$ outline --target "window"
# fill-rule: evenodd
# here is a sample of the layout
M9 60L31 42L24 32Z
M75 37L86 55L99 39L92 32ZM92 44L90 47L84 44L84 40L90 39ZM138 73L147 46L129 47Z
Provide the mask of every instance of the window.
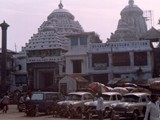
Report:
M58 98L58 94L46 94L46 100L57 100Z
M87 94L85 95L84 96L84 100L86 100L93 99L92 95L88 94Z
M142 102L146 102L146 101L145 97L142 97Z
M95 63L107 63L108 65L109 57L108 59L108 54L104 53L101 53L97 54L92 54L93 65Z
M130 57L128 52L124 52L122 53L114 53L112 54L113 66L130 66Z
M68 100L82 100L82 96L80 95L75 94L71 94L68 96Z
M71 46L77 46L78 44L78 38L76 37L72 37L71 40Z
M80 39L80 45L87 45L87 36L81 36Z
M41 93L36 93L32 95L31 100L43 100L43 94Z
M15 77L15 81L16 85L28 84L27 83L27 79L26 75L16 75Z
M122 96L121 95L117 95L118 100L121 100L122 98Z
M107 101L109 101L111 97L110 95L102 95L103 99Z
M134 55L134 65L136 66L140 66L147 65L147 52L135 52Z
M73 73L81 73L81 60L76 60L72 61L73 63Z
M64 74L65 70L65 66L62 67L62 71Z
M112 97L112 100L116 100L116 96L114 94Z

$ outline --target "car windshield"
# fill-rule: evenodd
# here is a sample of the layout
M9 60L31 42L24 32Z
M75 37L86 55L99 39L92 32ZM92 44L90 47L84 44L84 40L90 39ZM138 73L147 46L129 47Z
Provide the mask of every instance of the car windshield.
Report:
M103 99L106 100L110 100L110 95L102 95Z
M123 95L122 102L138 102L139 101L139 97L134 95L125 95L124 97Z
M41 93L33 93L31 97L31 100L43 100L43 94Z
M68 100L81 100L82 96L80 95L71 94L68 96Z

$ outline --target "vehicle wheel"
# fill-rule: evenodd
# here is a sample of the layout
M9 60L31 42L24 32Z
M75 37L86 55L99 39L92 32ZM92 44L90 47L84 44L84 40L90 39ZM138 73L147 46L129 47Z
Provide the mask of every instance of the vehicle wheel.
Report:
M119 114L116 114L115 111L111 110L110 113L109 117L110 115L109 119L110 117L110 120L120 120L120 118Z
M34 116L38 116L38 111L39 110L35 109L34 109L33 113L34 111Z
M46 111L46 115L49 115L50 113L50 108L48 107Z
M21 108L20 110L19 108L19 112L22 112Z
M82 110L79 106L77 109L77 111L79 115L78 114L79 118L82 118Z
M133 113L132 120L138 120L138 114L139 116L138 111L134 111Z
M89 114L84 115L85 117L85 119L89 119Z
M82 109L79 107L78 106L77 111L78 113L82 113Z
M109 109L110 108L105 108L104 112L103 113L104 118L110 118L111 116L111 111L109 112L108 113Z
M83 119L88 119L86 120L91 119L92 119L92 113L88 113L84 115L85 118Z

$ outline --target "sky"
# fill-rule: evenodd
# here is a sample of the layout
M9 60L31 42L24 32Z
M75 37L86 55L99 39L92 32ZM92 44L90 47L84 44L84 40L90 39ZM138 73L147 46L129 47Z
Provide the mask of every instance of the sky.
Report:
M47 17L53 10L58 8L58 3L59 5L60 0L0 0L0 24L4 21L10 25L8 28L7 33L7 48L14 51L21 51L21 47L25 46L25 43L28 43L30 38L32 37L32 35L37 33L40 26L44 21L47 21ZM94 31L99 35L103 42L106 42L106 38L110 38L110 34L115 32L116 29L118 24L118 20L120 19L120 11L127 5L129 0L62 0L62 3L64 7L64 9L66 9L75 16L75 20L79 21L79 22L85 31L85 32ZM150 28L151 24L156 28L159 29L160 27L157 23L158 23L158 19L160 18L160 9L159 4L160 6L160 0L134 0L135 4L139 7L144 11L151 11L152 15L152 22L147 22ZM0 41L2 37L1 30L0 28L0 30ZM0 48L1 46L1 41L0 43Z

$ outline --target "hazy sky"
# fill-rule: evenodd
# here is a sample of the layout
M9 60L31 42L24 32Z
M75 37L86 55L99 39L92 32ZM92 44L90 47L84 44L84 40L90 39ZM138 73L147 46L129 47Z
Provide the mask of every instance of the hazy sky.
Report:
M4 19L10 26L8 29L7 42L7 47L8 49L20 51L22 46L25 46L25 43L28 43L30 38L33 34L37 33L38 29L43 22L47 20L47 17L53 10L58 8L58 3L59 5L60 0L0 0L0 23L2 23ZM115 31L117 27L118 21L120 18L120 12L127 4L128 6L128 0L62 0L63 5L65 10L66 9L68 10L75 16L75 20L78 20L86 32L90 31L94 31L99 34L101 39L105 42L107 37L108 39L110 36L111 32L115 32ZM135 4L139 6L142 10L151 10L152 12L152 17L155 19L152 19L154 27L159 28L160 28L157 24L160 17L160 0L134 0ZM1 30L0 32L0 41L1 39ZM0 44L1 46L1 41ZM14 46L16 45L17 47Z

